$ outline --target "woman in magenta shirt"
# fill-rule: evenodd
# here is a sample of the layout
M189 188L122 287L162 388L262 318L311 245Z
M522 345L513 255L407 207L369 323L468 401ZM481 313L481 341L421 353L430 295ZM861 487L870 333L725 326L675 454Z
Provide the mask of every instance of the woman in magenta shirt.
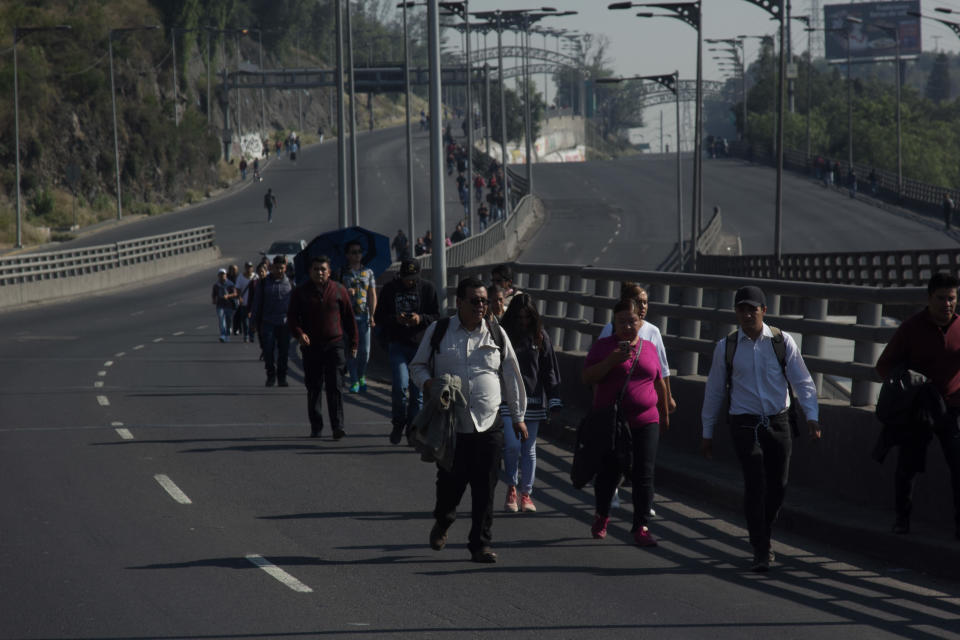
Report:
M631 428L633 444L632 494L634 511L632 533L638 546L653 546L657 544L647 525L654 494L654 466L660 431L669 428L666 386L661 373L659 356L653 343L638 336L641 320L639 307L634 299L620 300L614 308L613 335L594 342L586 358L582 379L585 384L595 385L593 408L611 406L622 391L621 414ZM610 501L623 473L615 456L611 451L594 480L596 512L591 532L595 538L604 538L609 521Z

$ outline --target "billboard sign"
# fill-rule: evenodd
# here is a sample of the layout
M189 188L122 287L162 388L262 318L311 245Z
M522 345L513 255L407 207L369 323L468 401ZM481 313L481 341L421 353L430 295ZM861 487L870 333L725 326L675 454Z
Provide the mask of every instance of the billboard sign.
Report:
M826 58L832 60L847 59L849 38L849 57L859 61L868 61L874 59L890 59L896 56L896 40L892 31L894 29L899 38L901 58L915 57L921 53L921 38L920 17L909 15L909 12L920 13L920 0L894 0L883 2L865 2L853 4L833 4L824 6L824 29ZM846 20L848 16L861 21L857 23Z

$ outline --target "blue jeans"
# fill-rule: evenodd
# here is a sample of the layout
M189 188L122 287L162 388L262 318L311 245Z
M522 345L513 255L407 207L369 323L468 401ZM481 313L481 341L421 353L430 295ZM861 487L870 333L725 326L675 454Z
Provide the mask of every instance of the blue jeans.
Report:
M266 375L270 377L275 376L282 380L286 377L290 339L290 333L287 325L263 323L260 328L262 337Z
M369 360L370 346L370 332L369 313L355 315L358 332L358 346L357 357L348 357L348 369L351 381L354 383L365 377L366 368Z
M531 494L535 478L536 462L536 438L539 426L539 421L526 422L528 433L528 438L521 442L514 432L512 418L508 417L502 417L504 428L504 456L503 481L509 486L516 486L519 493Z
M392 422L394 426L405 426L410 423L422 407L423 399L420 389L410 380L409 371L409 363L415 355L417 350L417 345L410 345L393 342L389 344L388 352L392 376Z
M229 337L231 332L234 309L231 307L226 307L218 306L216 309L218 320L219 333L221 341L229 341Z

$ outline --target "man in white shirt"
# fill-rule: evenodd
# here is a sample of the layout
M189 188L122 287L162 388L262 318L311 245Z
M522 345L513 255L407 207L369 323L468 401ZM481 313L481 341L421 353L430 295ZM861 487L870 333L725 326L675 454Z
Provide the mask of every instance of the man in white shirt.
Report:
M468 546L473 562L495 563L497 556L490 548L492 537L493 498L503 446L503 427L498 410L501 403L501 384L517 435L523 440L526 436L524 417L526 406L526 393L513 347L502 329L484 320L489 304L486 287L478 280L469 277L458 284L456 302L458 313L451 318L435 353L430 341L440 321L433 323L426 331L410 366L411 379L428 395L440 376L447 374L459 376L468 406L471 424L458 423L453 468L448 472L438 466L434 515L436 521L430 533L430 546L437 551L445 547L447 531L456 519L456 511L466 487L470 485L472 498L472 522ZM499 332L500 338L494 336L493 331ZM502 340L502 348L496 343Z
M771 529L782 505L787 483L792 443L788 409L790 404L788 380L804 413L811 438L820 439L816 387L792 338L786 333L782 334L785 350L785 370L781 368L773 343L774 333L762 320L766 311L765 294L757 286L739 288L735 295L735 309L739 327L729 383L727 379L727 338L721 339L716 346L706 386L702 414L702 452L706 458L712 458L712 439L716 424L726 421L743 472L745 488L744 507L754 556L752 571L767 572L774 557L771 548ZM726 406L728 415L722 415Z

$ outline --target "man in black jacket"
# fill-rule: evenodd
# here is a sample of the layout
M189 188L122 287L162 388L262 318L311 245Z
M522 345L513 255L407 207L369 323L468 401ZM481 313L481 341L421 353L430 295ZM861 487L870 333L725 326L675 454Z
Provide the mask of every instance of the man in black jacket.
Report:
M413 384L409 374L409 363L413 358L426 328L440 316L438 296L433 284L420 278L420 264L410 259L402 261L398 276L384 286L378 298L378 303L375 313L375 323L387 345L392 378L392 430L390 436L391 443L399 445L405 428L422 407L422 392Z

